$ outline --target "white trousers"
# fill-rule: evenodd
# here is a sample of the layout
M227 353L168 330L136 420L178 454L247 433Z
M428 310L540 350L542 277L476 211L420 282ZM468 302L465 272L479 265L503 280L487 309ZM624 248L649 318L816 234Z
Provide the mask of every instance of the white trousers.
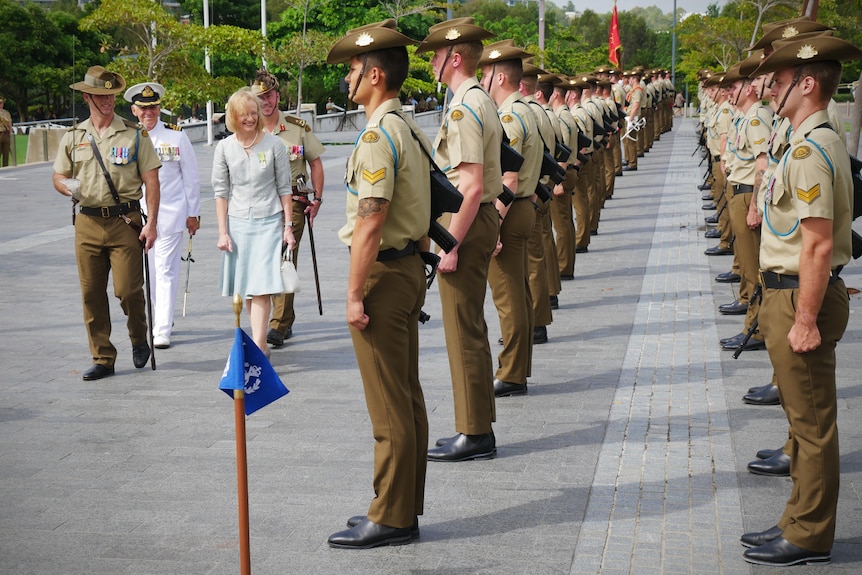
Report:
M150 272L150 291L153 307L153 337L161 336L170 337L173 321L174 308L179 280L179 273L182 253L180 245L184 235L182 231L166 236L159 236L148 253Z

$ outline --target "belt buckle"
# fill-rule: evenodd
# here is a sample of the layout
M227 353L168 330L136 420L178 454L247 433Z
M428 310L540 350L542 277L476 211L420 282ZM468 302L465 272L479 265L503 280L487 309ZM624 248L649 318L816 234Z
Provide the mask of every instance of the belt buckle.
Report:
M111 216L109 207L101 207L100 209L100 213L101 217L106 218L112 217Z

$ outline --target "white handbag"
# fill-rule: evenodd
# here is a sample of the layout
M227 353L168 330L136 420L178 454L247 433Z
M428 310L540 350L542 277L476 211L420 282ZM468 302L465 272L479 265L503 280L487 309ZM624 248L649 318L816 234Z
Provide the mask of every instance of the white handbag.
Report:
M281 265L281 274L284 286L283 293L298 293L301 291L300 284L300 280L294 264L292 260L292 250L286 250Z

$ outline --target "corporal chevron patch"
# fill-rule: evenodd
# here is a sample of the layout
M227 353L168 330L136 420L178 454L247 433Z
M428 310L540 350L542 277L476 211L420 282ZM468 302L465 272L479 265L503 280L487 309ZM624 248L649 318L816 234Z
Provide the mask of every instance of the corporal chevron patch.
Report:
M363 179L373 185L386 177L386 168L381 168L373 172L366 169L362 169L362 175Z
M819 197L821 192L819 184L817 184L808 190L797 189L797 195L800 200L808 204L809 204L813 201L818 197Z

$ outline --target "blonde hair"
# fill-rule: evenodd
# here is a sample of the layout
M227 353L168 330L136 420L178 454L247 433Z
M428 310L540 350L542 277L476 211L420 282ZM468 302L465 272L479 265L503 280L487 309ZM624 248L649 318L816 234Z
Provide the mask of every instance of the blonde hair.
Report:
M225 121L227 129L231 132L235 133L241 118L246 112L250 104L257 112L258 118L256 128L257 131L262 131L264 127L264 120L259 100L252 92L249 87L245 87L238 90L231 95L226 105Z

